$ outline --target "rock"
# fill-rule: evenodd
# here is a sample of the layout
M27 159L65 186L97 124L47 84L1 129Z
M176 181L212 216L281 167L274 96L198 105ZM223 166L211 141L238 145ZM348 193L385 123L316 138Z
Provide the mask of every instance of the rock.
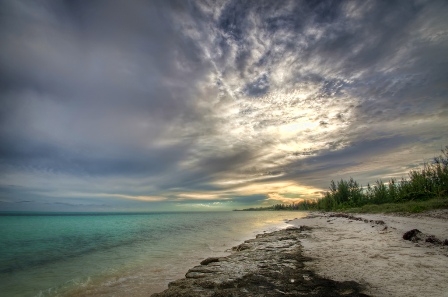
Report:
M210 263L215 262L219 262L219 257L210 257L200 262L201 265L208 265Z
M188 273L184 276L187 278L192 278L194 279L206 277L206 274L198 272L186 272Z
M413 229L409 231L408 231L403 234L403 239L411 241L416 242L422 239L421 237L422 233L422 232L417 229Z
M301 232L306 231L310 231L314 228L310 226L302 225L304 226L300 226L300 231L303 231Z
M286 230L292 230L290 231L295 230L299 230L300 232L300 227L299 227L289 226L291 227L287 227Z
M227 257L217 258L208 258L201 262L202 266L196 266L189 270L185 278L170 283L167 290L151 295L155 297L173 297L177 296L212 297L237 296L241 297L260 296L273 297L289 295L294 296L344 296L355 297L368 296L361 293L362 286L354 282L338 282L321 277L305 266L304 262L312 260L303 256L300 240L306 236L301 228L293 228L260 235L255 238L233 248L233 253ZM207 265L214 262L219 262L219 265Z
M437 238L433 235L429 235L425 240L425 242L427 242L435 244L442 244L442 241Z
M207 267L201 266L196 266L194 267L187 272L191 272L206 273L212 273L216 271L215 269L211 269Z
M439 239L433 235L427 235L423 233L417 229L413 229L409 231L405 233L404 232L403 239L408 240L415 242L423 241L434 245L448 245L448 240L446 239L443 241Z
M244 243L242 244L241 244L237 246L232 248L233 251L241 251L246 250L251 248L251 245Z

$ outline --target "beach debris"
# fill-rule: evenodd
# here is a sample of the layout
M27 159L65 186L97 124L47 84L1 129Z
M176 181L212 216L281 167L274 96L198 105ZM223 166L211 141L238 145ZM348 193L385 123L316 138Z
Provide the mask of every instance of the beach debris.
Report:
M363 220L362 218L353 216L348 214L342 213L333 213L329 215L329 217L346 218L352 220L360 221Z
M343 213L333 213L329 215L329 217L333 217L346 218L353 221L362 221L365 223L373 223L379 225L385 225L385 222L382 220L370 220L364 219L360 217L355 217L355 216Z

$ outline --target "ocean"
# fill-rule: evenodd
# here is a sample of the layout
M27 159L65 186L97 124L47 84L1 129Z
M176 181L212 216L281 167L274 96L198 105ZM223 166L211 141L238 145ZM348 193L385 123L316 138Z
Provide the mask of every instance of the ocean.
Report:
M193 212L149 213L0 213L0 295L7 297L100 296L148 296L152 293L162 291L170 281L183 277L187 270L207 257L227 255L230 248L262 232L270 232L287 227L285 220L305 216L300 212L262 211L258 212Z

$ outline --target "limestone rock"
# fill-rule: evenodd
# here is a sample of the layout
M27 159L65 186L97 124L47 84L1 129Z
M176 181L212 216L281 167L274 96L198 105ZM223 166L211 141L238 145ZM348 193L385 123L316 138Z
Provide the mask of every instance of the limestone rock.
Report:
M361 293L362 287L354 282L338 282L320 277L312 271L305 268L304 262L312 260L303 256L300 241L305 235L301 233L307 228L289 228L284 230L257 235L255 239L248 240L232 249L233 253L225 258L209 258L202 261L200 266L196 266L188 271L185 278L170 283L168 289L163 292L151 295L155 297L169 297L180 296L211 297L237 296L241 297L258 296L283 296L287 295L298 296L347 296L351 297L367 295Z

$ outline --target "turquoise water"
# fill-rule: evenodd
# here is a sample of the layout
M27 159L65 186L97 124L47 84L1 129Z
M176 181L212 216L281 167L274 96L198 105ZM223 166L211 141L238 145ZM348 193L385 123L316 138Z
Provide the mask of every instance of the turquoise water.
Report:
M187 270L209 256L225 255L228 249L244 240L264 231L270 231L285 227L284 220L304 215L300 213L282 212L208 212L202 213L89 214L60 214L0 215L0 291L3 296L120 296L126 295L144 296L164 289L168 282L183 276Z

